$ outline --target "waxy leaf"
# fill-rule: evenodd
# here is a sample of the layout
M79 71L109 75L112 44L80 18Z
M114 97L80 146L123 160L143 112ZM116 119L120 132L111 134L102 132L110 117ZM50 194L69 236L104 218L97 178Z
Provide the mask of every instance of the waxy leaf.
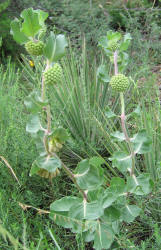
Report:
M34 114L35 115L31 114L29 117L29 120L26 126L26 131L30 133L37 133L40 129L41 131L41 125L40 120L38 115Z
M63 128L59 127L61 128L54 129L54 130L49 137L59 140L59 142L64 143L69 137L67 131Z
M97 227L95 232L94 241L94 249L99 250L105 249L109 249L110 248L113 241L114 241L114 237L115 235L111 226L107 224L103 223L101 223L98 219L97 223Z
M34 10L34 12L38 14L38 16L39 22L41 26L44 26L44 23L48 16L48 13L41 10Z
M110 134L115 141L121 142L125 140L126 139L124 133L119 132L121 131L118 131L114 132Z
M63 57L65 53L65 49L67 46L68 45L64 35L57 35L57 36L52 32L51 32L49 37L46 43L46 45L44 49L44 55L48 58L50 62L55 62L62 58Z
M109 107L106 107L105 116L109 119L117 116Z
M106 65L100 65L97 70L97 79L102 81L106 83L107 83L111 80L110 79L107 67Z
M111 30L107 32L107 38L108 40L112 40L118 42L122 37L121 33L117 32L114 32Z
M22 22L22 27L21 31L28 37L30 37L34 38L34 37L38 32L41 28L42 27L39 22L39 16L37 12L36 12L31 8L27 9L25 9L21 14L21 16L24 20L23 24Z
M86 200L83 200L83 201L79 203L72 206L69 212L70 217L78 219L82 219L93 220L97 219L103 215L103 209L100 203L96 201L88 203Z
M14 39L17 43L22 44L27 43L25 42L29 41L28 37L21 31L21 24L20 22L16 17L15 20L14 19L11 23L11 32L10 32L13 36Z
M83 200L77 197L71 196L67 196L53 202L50 206L50 210L53 211L61 212L65 211L69 211L72 206L76 204L81 202Z
M145 173L143 174L141 174L137 177L134 175L128 177L127 180L127 191L133 193L137 195L144 195L149 194L152 190L152 182L150 178L150 175Z
M109 187L109 188L105 190L103 198L103 208L106 208L111 206L113 202L115 202L117 199L119 195L117 192L118 191L114 188Z
M102 220L108 223L111 222L117 221L120 217L121 214L119 209L118 209L113 206L111 206L109 207L104 210L104 214L101 218Z
M34 91L30 93L30 95L25 98L24 103L26 107L30 112L35 113L36 113L42 110L42 107L46 106L48 104L47 102L43 102L41 97L38 91L34 90Z
M131 142L133 143L134 147L135 154L143 154L149 152L150 152L152 146L152 142L151 138L147 135L146 130L143 129L133 136L133 138L131 138Z
M126 204L125 207L124 206L121 210L121 219L126 222L130 223L130 222L134 221L135 218L140 214L141 210L140 208L135 205L132 205Z
M132 166L132 162L131 155L126 154L128 153L120 152L115 152L112 157L111 157L108 159L112 161L112 165L113 167L117 167L122 173L126 172L128 170L130 172Z
M60 159L52 156L52 157L48 155L49 156L39 156L35 161L35 165L37 165L37 167L44 169L51 173L55 172L55 171L57 168L61 168L62 165Z
M120 51L126 51L128 48L130 44L132 38L130 34L131 33L127 33L126 35L125 33L124 39L120 46Z
M122 178L117 177L113 177L111 180L110 184L110 188L115 188L115 192L117 192L120 196L120 194L125 192L125 180Z
M95 166L90 165L89 160L82 160L78 165L76 169L76 172L75 177L79 186L84 190L91 190L95 189L99 187L103 184L104 180L103 170L101 167Z

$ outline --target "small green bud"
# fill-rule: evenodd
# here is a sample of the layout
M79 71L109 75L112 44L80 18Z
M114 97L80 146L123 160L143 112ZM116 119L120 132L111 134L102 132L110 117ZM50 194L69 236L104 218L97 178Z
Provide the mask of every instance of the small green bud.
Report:
M129 85L129 81L127 77L125 75L121 74L118 74L114 76L113 75L110 81L110 84L113 90L120 92L124 92L128 87Z
M115 51L119 48L120 45L115 41L110 41L108 45L110 49L114 52Z
M25 47L27 51L30 55L34 55L37 56L42 55L44 47L44 43L42 41L38 41L34 42L35 41L30 41L26 43L25 46Z
M53 67L49 68L45 73L44 71L44 80L47 85L54 84L55 84L61 81L63 73L62 75L62 69L60 65L61 64L55 63Z

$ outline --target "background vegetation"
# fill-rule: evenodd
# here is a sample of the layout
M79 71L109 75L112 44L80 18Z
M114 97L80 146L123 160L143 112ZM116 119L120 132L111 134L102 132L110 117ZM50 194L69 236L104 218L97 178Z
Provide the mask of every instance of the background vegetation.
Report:
M60 228L51 222L46 215L40 215L31 209L25 210L17 203L29 204L37 208L47 209L53 200L75 192L73 185L63 173L51 183L39 177L28 177L31 164L36 155L36 149L31 137L25 132L26 120L26 110L23 103L25 98L31 90L33 84L38 84L42 66L41 62L35 62L35 68L31 68L28 61L31 58L24 56L20 58L20 53L25 51L15 44L10 34L10 23L13 18L19 15L22 10L27 7L40 8L49 12L48 24L50 30L54 29L56 33L65 33L70 39L70 47L64 60L61 62L64 70L64 79L62 88L60 92L53 91L52 102L56 107L52 114L57 123L67 128L71 137L62 153L62 158L73 168L80 159L95 155L100 155L106 158L114 151L116 146L108 135L118 124L117 120L112 122L108 120L108 105L117 112L118 106L117 100L106 87L100 88L97 77L97 68L105 59L97 45L100 37L109 29L118 30L123 33L130 32L132 37L132 44L129 50L130 57L126 73L131 75L138 87L130 90L127 94L128 111L140 105L142 109L141 114L128 122L128 128L134 131L145 126L153 141L152 151L141 158L137 158L137 169L141 172L150 172L155 185L154 191L147 197L138 200L139 204L145 211L134 223L122 225L122 232L118 240L123 243L121 248L113 246L112 249L159 249L161 242L160 235L161 169L161 119L160 104L161 100L160 87L160 54L161 50L160 35L160 1L122 1L108 1L68 0L32 1L26 0L6 1L0 2L0 37L2 37L2 45L0 49L0 136L1 140L0 147L0 155L6 158L14 170L22 186L20 187L2 160L0 166L0 249L16 249L17 244L21 244L20 249L59 249L58 245L63 249L91 249L90 244L84 245L81 235L74 236L67 230ZM119 173L112 171L109 163L109 177ZM105 95L98 107L99 98L103 93Z

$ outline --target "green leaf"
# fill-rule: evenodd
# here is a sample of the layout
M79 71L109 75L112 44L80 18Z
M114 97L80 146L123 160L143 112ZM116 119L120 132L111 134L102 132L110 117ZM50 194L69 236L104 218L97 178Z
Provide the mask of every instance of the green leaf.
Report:
M105 249L109 249L110 248L113 241L114 241L114 237L115 235L112 228L108 225L104 223L101 223L98 219L97 223L97 227L95 232L94 241L94 249L99 250Z
M48 137L54 138L58 140L60 141L58 142L64 143L69 137L67 132L66 129L59 127L61 128L58 128L54 129L54 130L50 136Z
M89 202L98 200L99 201L101 202L102 200L102 198L104 194L104 188L102 187L97 188L99 189L90 190L88 191L87 196Z
M11 29L10 33L12 34L14 39L17 43L22 44L26 43L29 39L25 35L22 31L21 33L21 24L20 22L16 17L15 20L14 19L11 23Z
M105 116L109 119L117 116L109 107L106 107Z
M130 44L132 38L130 34L131 33L127 33L126 35L125 33L124 40L121 44L120 47L120 51L126 51L128 48Z
M122 178L117 177L113 177L111 180L110 184L110 188L115 188L115 192L117 192L120 196L120 194L125 192L125 180Z
M121 216L122 220L129 223L134 221L134 220L140 213L141 209L135 205L132 205L126 204L126 206L121 209Z
M104 48L107 48L108 46L108 40L106 36L104 36L100 38L98 45Z
M111 206L113 202L115 202L117 199L119 195L117 192L118 191L114 188L109 187L109 188L105 190L103 198L103 208L106 208Z
M34 12L38 14L39 24L42 26L44 26L44 23L48 16L48 13L41 10L34 10Z
M40 129L41 131L41 125L40 121L39 116L35 114L34 115L30 114L32 115L29 115L29 120L26 126L26 131L30 133L37 133Z
M89 164L95 166L95 167L99 167L106 162L105 161L102 157L93 156L95 157L91 157L89 160Z
M23 24L22 22L22 27L21 31L28 37L30 37L34 38L34 37L42 27L39 22L39 17L38 13L37 13L31 8L27 9L25 9L21 14L21 16L24 20Z
M101 218L102 220L108 223L111 222L117 221L120 217L121 213L120 214L120 210L119 210L113 206L111 206L109 207L104 210L104 214Z
M145 195L149 194L152 190L152 182L150 178L150 175L146 173L142 174L141 174L137 177L134 175L128 177L127 180L127 191L133 193L137 195Z
M30 95L25 98L24 103L26 107L30 112L35 113L36 113L42 110L42 107L46 106L49 103L47 102L43 102L41 96L40 97L39 91L35 90L34 91L30 93Z
M97 70L97 76L98 80L100 80L106 83L108 83L110 80L109 73L106 65L100 65Z
M114 132L110 134L114 140L115 142L115 140L119 142L121 142L125 140L126 139L124 133L119 132L121 131L117 131L115 132Z
M110 31L107 32L107 39L111 41L112 40L118 42L121 38L122 37L121 33L117 32L114 32L110 30Z
M83 200L77 197L71 196L66 196L68 197L64 197L59 200L54 201L50 206L50 210L53 211L61 212L65 211L69 211L72 206L76 204L81 202Z
M141 115L141 109L139 105L134 109L133 113L132 111L128 116L127 114L128 119L130 117L137 117Z
M29 176L33 176L33 175L37 174L37 173L40 169L37 165L36 163L35 165L35 160L32 164Z
M128 170L130 172L132 165L132 161L131 156L124 152L115 152L111 158L108 159L112 161L112 163L113 167L117 167L122 173L126 172Z
M92 167L89 163L89 160L83 160L77 165L75 177L79 186L84 190L90 190L95 189L99 187L103 184L104 180L103 170L101 167L95 166L93 165Z
M39 156L35 161L35 165L40 168L43 169L44 169L51 173L55 172L55 171L57 168L61 168L62 165L60 159L55 157L47 156Z
M152 142L151 138L147 135L146 130L144 130L144 129L140 131L131 138L131 142L133 143L134 147L135 154L143 154L151 151L152 146Z
M72 206L69 212L69 216L73 218L80 219L94 220L97 219L103 215L103 209L100 203L101 202L94 201L89 203L85 200L83 200L83 201L79 203Z
M44 49L44 55L48 58L50 62L55 62L62 58L63 57L65 53L65 49L67 45L68 45L64 35L60 35L56 36L53 32L51 32L46 44L45 48Z

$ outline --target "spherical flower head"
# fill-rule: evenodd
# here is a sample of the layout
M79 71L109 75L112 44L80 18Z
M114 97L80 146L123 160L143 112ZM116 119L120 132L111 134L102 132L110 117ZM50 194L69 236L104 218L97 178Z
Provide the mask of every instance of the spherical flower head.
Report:
M42 41L38 41L34 42L35 41L30 41L26 43L25 46L25 47L27 51L30 55L38 56L43 54L44 44Z
M118 92L122 92L126 91L129 85L129 81L127 77L125 75L121 74L118 74L114 76L113 75L110 81L110 86L111 84L112 89Z
M62 78L63 72L62 74L62 69L60 65L61 64L55 63L53 67L49 68L45 73L44 71L44 78L45 84L49 85L54 84L56 84L60 82Z

